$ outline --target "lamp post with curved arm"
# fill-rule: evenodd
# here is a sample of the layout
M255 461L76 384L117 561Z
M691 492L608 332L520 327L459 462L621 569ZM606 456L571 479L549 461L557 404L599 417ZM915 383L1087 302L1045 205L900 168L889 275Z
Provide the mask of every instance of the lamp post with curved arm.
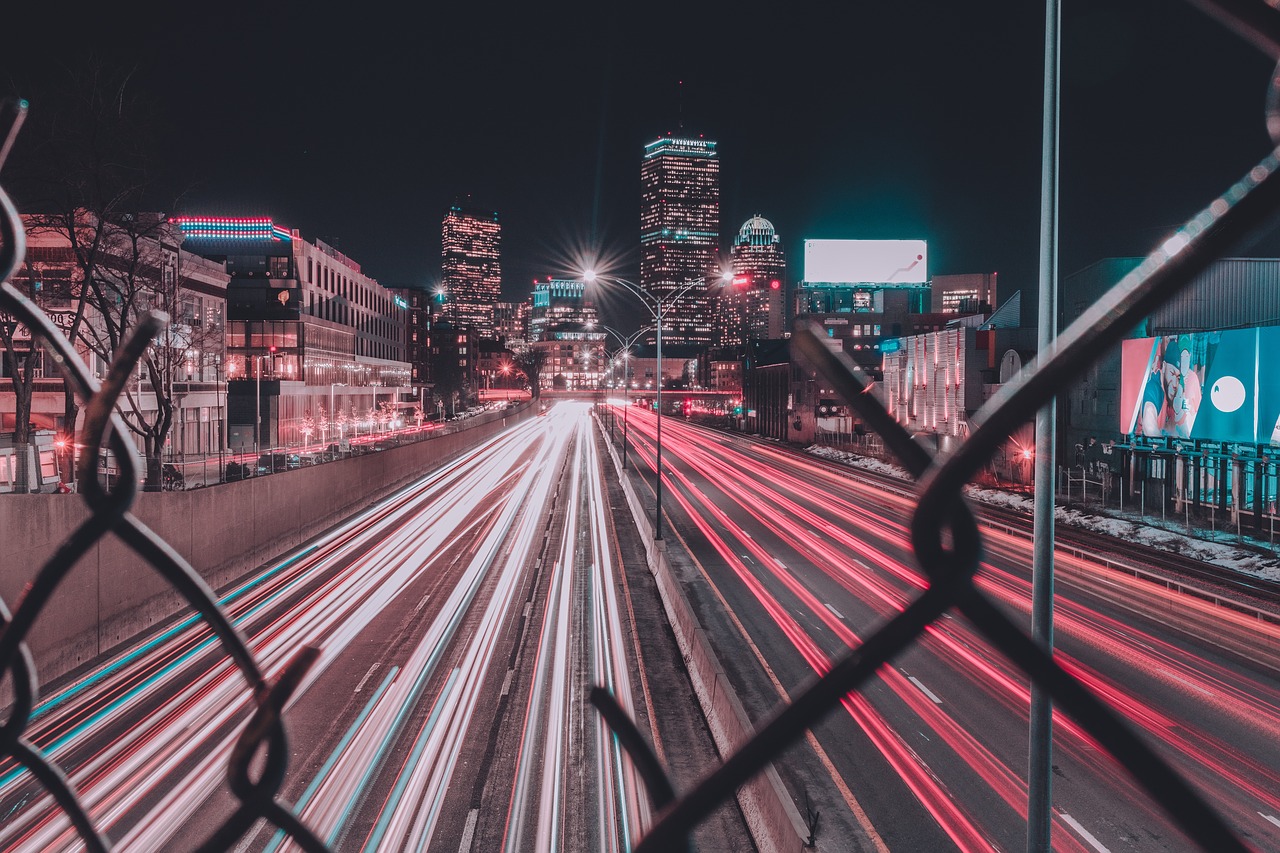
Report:
M605 278L590 270L583 273L583 279L587 284L597 281L620 284L641 300L654 319L656 350L656 396L655 489L655 507L654 540L662 540L661 514L662 500L661 457L662 393L663 376L662 371L662 330L665 308L695 287L708 285L707 279L700 278L689 281L681 288L663 297L655 296L632 282L614 277ZM715 279L723 284L732 281L732 273L723 270Z
M624 409L623 454L622 467L626 470L628 461L628 417L630 405L629 398L629 370L630 348L641 335L653 329L653 326L646 326L627 336L604 324L596 323L605 331L614 335L619 341L624 360L624 399L626 403Z

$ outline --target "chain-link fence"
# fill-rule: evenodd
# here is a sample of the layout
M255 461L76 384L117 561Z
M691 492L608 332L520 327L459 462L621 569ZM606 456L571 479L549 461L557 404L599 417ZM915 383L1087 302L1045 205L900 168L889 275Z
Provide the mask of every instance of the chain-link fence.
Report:
M759 725L753 737L680 798L671 799L671 784L630 726L612 708L606 719L629 733L624 741L648 770L657 804L668 803L636 851L665 851L686 845L690 830L829 713L850 692L864 688L874 673L924 636L926 629L950 610L958 610L1051 697L1055 706L1070 716L1124 766L1190 839L1207 851L1246 850L1244 843L1198 793L1124 723L1119 715L1058 664L1052 655L1009 619L973 582L983 551L982 537L962 491L1001 450L1007 438L1107 349L1114 346L1156 306L1173 297L1212 262L1268 224L1280 204L1279 147L1191 219L1073 323L976 415L968 439L951 454L931 457L866 389L865 378L847 355L830 351L820 328L797 327L794 338L800 352L876 434L918 483L919 497L911 525L911 538L918 562L929 578L928 589L860 646L852 650ZM1238 0L1190 0L1275 60L1280 59L1280 17L1273 3ZM1274 144L1280 145L1280 75L1272 75L1266 119ZM598 705L609 705L608 696L593 696Z
M1243 178L1210 203L1059 336L1054 344L982 409L967 441L952 454L931 458L874 399L850 359L830 351L813 329L797 329L797 346L918 481L919 499L911 527L912 544L931 585L915 601L760 725L752 738L679 798L637 730L604 692L592 696L642 771L660 816L637 850L664 851L685 846L691 829L832 710L847 693L863 688L878 669L921 638L926 628L952 608L961 612L1124 766L1192 840L1208 851L1245 850L1245 846L1216 812L1112 711L997 608L972 582L982 555L982 538L962 492L1010 436L1107 347L1114 345L1155 306L1171 298L1211 262L1265 223L1280 204L1280 150L1271 152ZM116 356L104 381L95 379L64 335L8 281L24 257L25 239L21 218L0 189L0 309L28 327L44 345L86 407L78 476L91 514L37 573L15 612L0 601L0 665L11 680L15 701L0 731L0 750L26 767L66 812L90 851L109 850L62 772L25 737L39 690L33 659L24 642L59 584L95 542L113 533L172 584L207 622L240 671L254 712L231 755L227 781L240 806L197 849L231 849L260 818L280 827L307 851L326 848L277 797L286 771L287 749L281 709L318 652L305 649L269 681L205 584L184 559L129 512L137 491L138 458L114 405L146 347L167 319L151 314ZM1232 27L1253 45L1280 59L1280 14L1261 0L1190 0ZM0 119L0 167L20 126L26 105L10 101ZM109 491L95 477L101 448L108 448L121 473ZM1273 75L1267 119L1274 140L1280 141L1280 78Z
M88 851L107 851L111 845L93 824L63 772L25 736L40 692L33 659L25 641L56 590L77 563L99 540L113 533L178 590L208 624L245 680L245 699L255 709L232 751L227 770L228 785L240 804L199 846L197 850L222 851L232 848L257 821L265 819L290 835L306 850L322 851L327 848L276 798L285 775L288 750L280 711L319 651L313 648L302 649L272 681L265 677L243 639L216 603L211 589L182 557L129 512L137 492L139 459L115 404L150 342L168 320L163 314L148 314L118 352L101 383L93 376L68 339L30 299L8 283L25 255L25 233L20 216L6 193L0 188L0 311L26 326L42 344L84 405L83 452L77 463L81 494L92 515L73 531L35 575L15 612L0 600L0 668L10 680L15 701L0 731L0 751L18 761L46 788L69 817ZM4 163L25 114L26 102L8 100L0 109L0 168ZM108 491L95 477L102 447L109 448L121 474Z

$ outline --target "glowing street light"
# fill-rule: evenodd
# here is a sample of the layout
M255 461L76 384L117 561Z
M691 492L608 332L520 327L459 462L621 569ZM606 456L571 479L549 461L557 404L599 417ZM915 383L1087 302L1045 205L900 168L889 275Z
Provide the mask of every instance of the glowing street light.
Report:
M621 285L638 297L649 311L654 320L656 347L656 394L657 412L655 454L655 470L656 474L654 540L662 540L661 517L662 489L661 466L662 384L662 329L665 312L669 305L697 286L708 287L706 279L700 278L689 281L682 287L664 297L655 296L634 283L615 277L604 278L591 269L583 273L583 279L587 284L598 280L604 283L615 283ZM722 271L717 278L721 285L732 283L732 272Z
M502 375L505 392L505 401L510 402L510 377L513 371L513 364L509 361L503 361L500 366L499 371Z

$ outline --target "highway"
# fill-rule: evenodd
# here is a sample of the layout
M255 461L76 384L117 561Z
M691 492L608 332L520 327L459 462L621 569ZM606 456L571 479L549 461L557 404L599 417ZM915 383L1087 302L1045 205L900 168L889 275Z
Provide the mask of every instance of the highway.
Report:
M911 498L784 447L691 426L678 417L663 417L662 443L669 554L689 549L680 577L749 713L757 719L898 611L926 585L908 546ZM779 763L779 771L804 812L805 797L822 814L817 836L819 850L1017 850L1025 847L1028 680L961 617L951 613L862 690L851 695ZM1260 850L1280 850L1280 691L1274 670L1221 650L1217 635L1230 635L1235 646L1277 647L1277 624L1232 613L1065 554L1059 554L1055 632L1059 661L1113 707L1215 806L1248 844ZM1055 714L1053 844L1059 851L1158 851L1195 849L1157 806L1071 719ZM984 529L986 553L977 581L982 590L1025 629L1029 625L1030 545L1025 537ZM630 450L652 507L655 417L634 405L627 412ZM616 410L615 436L620 439L622 411Z
M284 712L292 759L281 798L334 850L626 850L653 818L634 770L585 698L592 685L606 685L659 750L686 753L703 767L713 753L687 689L674 689L675 667L645 672L646 657L678 657L651 626L658 608L632 597L625 568L587 404L563 403L508 430L222 593L222 601L266 672L274 673L304 645L319 648L320 658ZM224 782L229 751L250 710L244 682L201 624L186 619L43 696L31 738L66 770L97 826L122 850L189 849L212 833L236 806ZM10 763L0 766L0 850L80 850L68 821L27 775ZM259 824L237 850L297 849L284 834ZM743 849L740 823L728 813L713 830L725 849ZM654 690L661 690L662 714L654 715Z

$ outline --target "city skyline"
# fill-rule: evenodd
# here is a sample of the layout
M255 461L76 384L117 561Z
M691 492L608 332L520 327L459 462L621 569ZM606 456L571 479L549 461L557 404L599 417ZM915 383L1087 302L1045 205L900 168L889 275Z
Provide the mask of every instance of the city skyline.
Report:
M58 32L54 52L40 39L19 39L4 61L6 88L32 100L30 123L38 125L49 101L41 95L92 52L159 108L163 174L186 214L273 216L359 260L378 281L392 287L434 285L439 275L438 219L453 202L498 210L503 220L504 299L524 299L533 278L570 275L583 250L600 245L627 278L638 278L636 162L646 144L669 133L717 140L722 164L723 231L758 213L777 225L787 255L799 259L802 240L818 238L927 239L932 271L942 274L999 273L1001 288L1032 296L1037 266L1043 9L1036 4L996 3L977 12L917 1L858 13L848 26L835 26L814 8L699 6L674 26L594 8L512 9L496 16L465 9L439 10L429 31L399 34L374 15L343 26L273 8L247 17L211 16L182 6L126 22L102 9L56 23L34 8L19 12L30 31ZM1261 110L1271 63L1186 4L1092 2L1070 3L1063 11L1063 57L1061 273L1064 277L1103 256L1142 254L1246 170L1269 148ZM569 43L591 49L590 67L530 60L532 49ZM450 32L485 32L479 56ZM336 63L315 47L330 39L348 53ZM24 134L10 169L19 169L32 134Z

